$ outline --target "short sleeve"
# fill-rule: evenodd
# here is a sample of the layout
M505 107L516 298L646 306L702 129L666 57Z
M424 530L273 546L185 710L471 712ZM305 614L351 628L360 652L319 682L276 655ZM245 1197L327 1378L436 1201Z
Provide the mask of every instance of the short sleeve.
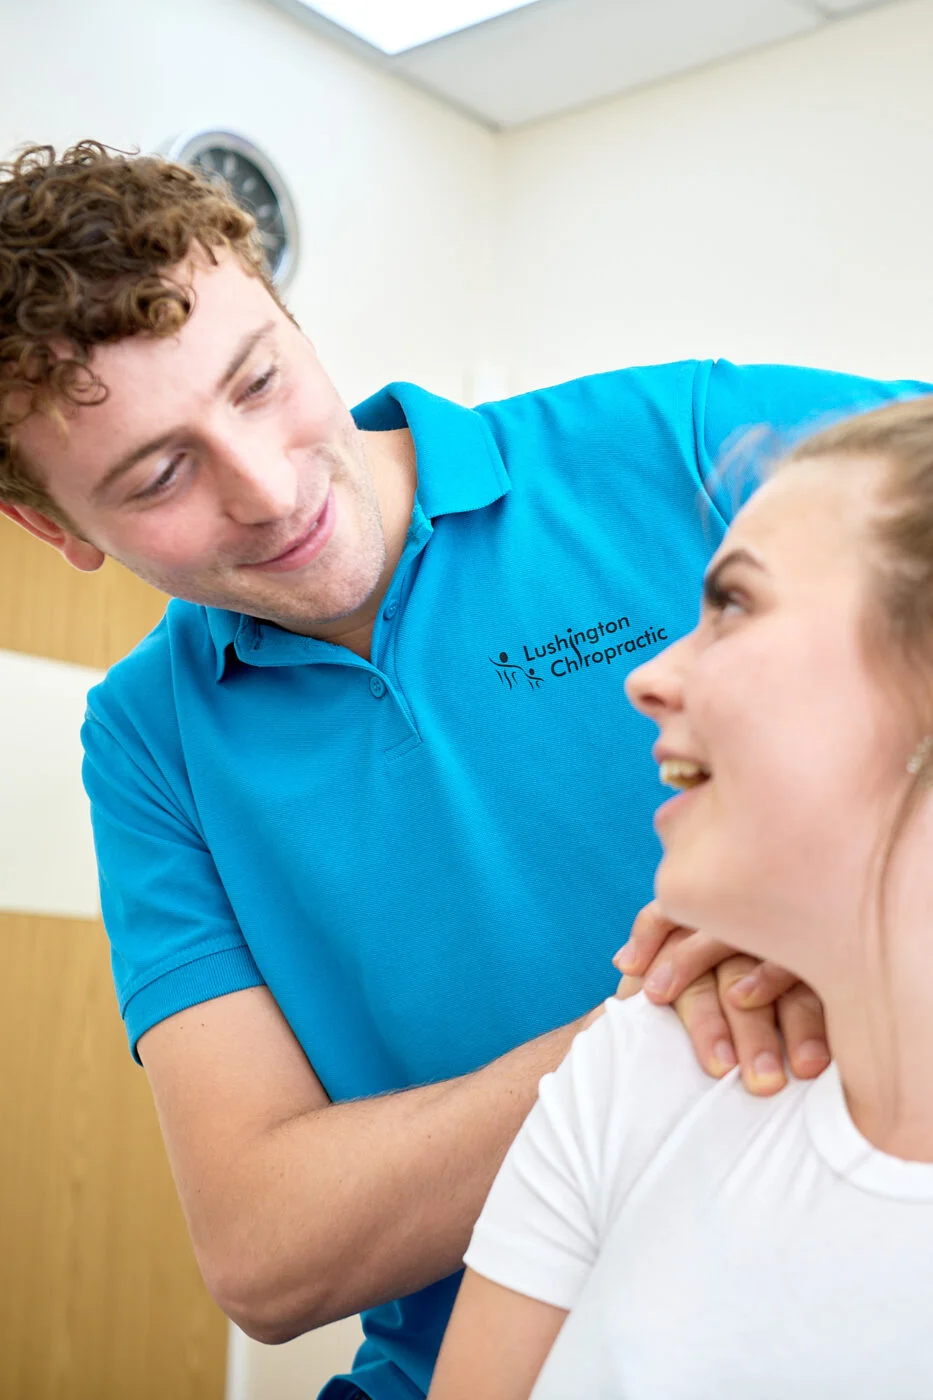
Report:
M576 1038L559 1070L542 1078L537 1101L507 1155L474 1230L464 1262L476 1272L515 1291L565 1309L571 1308L597 1256L604 1231L608 1147L615 1157L625 1136L624 1120L634 1106L625 1102L625 1079L645 1021L634 1001L623 1004L611 998L602 1017Z
M82 775L90 801L104 921L111 944L113 973L119 1005L134 1058L139 1037L159 1021L194 1004L263 982L237 923L213 861L198 830L182 775L183 765L173 763L170 745L146 743L105 682L91 692L82 737L85 753Z
M882 381L830 371L782 365L739 366L723 360L697 363L694 380L693 408L698 467L715 506L730 521L760 481L769 464L804 437L840 419L897 400L933 392L933 386L921 381Z

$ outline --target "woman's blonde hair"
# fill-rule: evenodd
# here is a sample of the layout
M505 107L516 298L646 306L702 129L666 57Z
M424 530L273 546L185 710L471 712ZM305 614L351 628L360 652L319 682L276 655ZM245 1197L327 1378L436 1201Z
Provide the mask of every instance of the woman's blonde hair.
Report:
M893 404L841 421L801 441L777 466L839 458L841 470L854 459L877 463L880 470L871 488L873 493L865 534L866 602L863 629L866 660L903 718L905 789L888 832L879 832L877 882L872 893L878 939L874 960L890 994L890 945L887 931L890 872L902 836L933 782L933 567L933 394ZM887 1111L892 1123L898 1115L897 1062L898 1029L889 997L884 997L877 1015L867 1008L867 1032L874 1042L876 1064L888 1088Z
M881 469L866 529L866 610L864 625L867 659L904 711L908 737L920 753L924 738L933 732L933 398L933 394L899 402L843 420L799 442L779 466L833 458L876 461ZM914 765L911 781L892 833L885 864L887 868L897 841L930 781L933 758L933 752Z
M886 651L888 663L903 662L904 676L900 680L916 681L933 661L933 394L895 403L841 421L803 440L783 459L786 464L837 457L875 460L883 467L876 507L868 526L870 584L868 625L873 642ZM931 722L930 672L925 683L917 686L914 699L920 703L922 722Z

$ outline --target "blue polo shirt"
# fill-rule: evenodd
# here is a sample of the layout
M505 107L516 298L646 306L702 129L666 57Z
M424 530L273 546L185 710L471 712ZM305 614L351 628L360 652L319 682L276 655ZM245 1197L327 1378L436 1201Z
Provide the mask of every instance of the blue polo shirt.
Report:
M762 421L791 434L924 385L884 385L822 372L690 362L595 376L471 410L395 383L355 411L364 429L411 428L417 452L418 491L407 542L374 628L371 660L252 618L175 601L158 627L92 691L84 730L85 762L116 986L131 1045L156 1022L195 1003L255 985L268 985L334 1103L461 1075L588 1010L614 989L610 960L651 891L658 851L650 817L662 794L650 753L654 728L624 700L625 674L695 624L702 568L724 533L732 492L728 482L710 485L723 445ZM376 1400L421 1400L458 1282L456 1276L369 1314L353 1379ZM339 1379L324 1392L333 1399L349 1390Z

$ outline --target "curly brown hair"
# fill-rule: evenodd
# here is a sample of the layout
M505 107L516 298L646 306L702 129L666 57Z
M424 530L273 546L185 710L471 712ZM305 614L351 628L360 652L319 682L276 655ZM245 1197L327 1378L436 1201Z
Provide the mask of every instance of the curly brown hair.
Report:
M275 295L253 220L224 189L191 170L160 158L117 151L86 139L57 156L52 146L31 146L0 168L0 501L34 507L60 523L70 525L44 487L37 469L17 450L16 428L33 413L59 414L64 406L102 402L108 391L89 365L95 347L140 334L167 336L178 332L193 310L193 292L171 275L198 245L215 262L217 248L228 248Z

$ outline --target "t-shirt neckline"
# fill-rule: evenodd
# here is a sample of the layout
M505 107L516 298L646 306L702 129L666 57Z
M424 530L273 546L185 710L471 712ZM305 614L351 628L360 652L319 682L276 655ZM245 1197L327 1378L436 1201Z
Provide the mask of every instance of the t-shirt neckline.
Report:
M813 1147L833 1171L856 1187L874 1194L905 1201L933 1201L933 1163L907 1161L887 1154L874 1147L861 1133L851 1118L837 1066L834 1061L808 1089L804 1107L807 1130Z

